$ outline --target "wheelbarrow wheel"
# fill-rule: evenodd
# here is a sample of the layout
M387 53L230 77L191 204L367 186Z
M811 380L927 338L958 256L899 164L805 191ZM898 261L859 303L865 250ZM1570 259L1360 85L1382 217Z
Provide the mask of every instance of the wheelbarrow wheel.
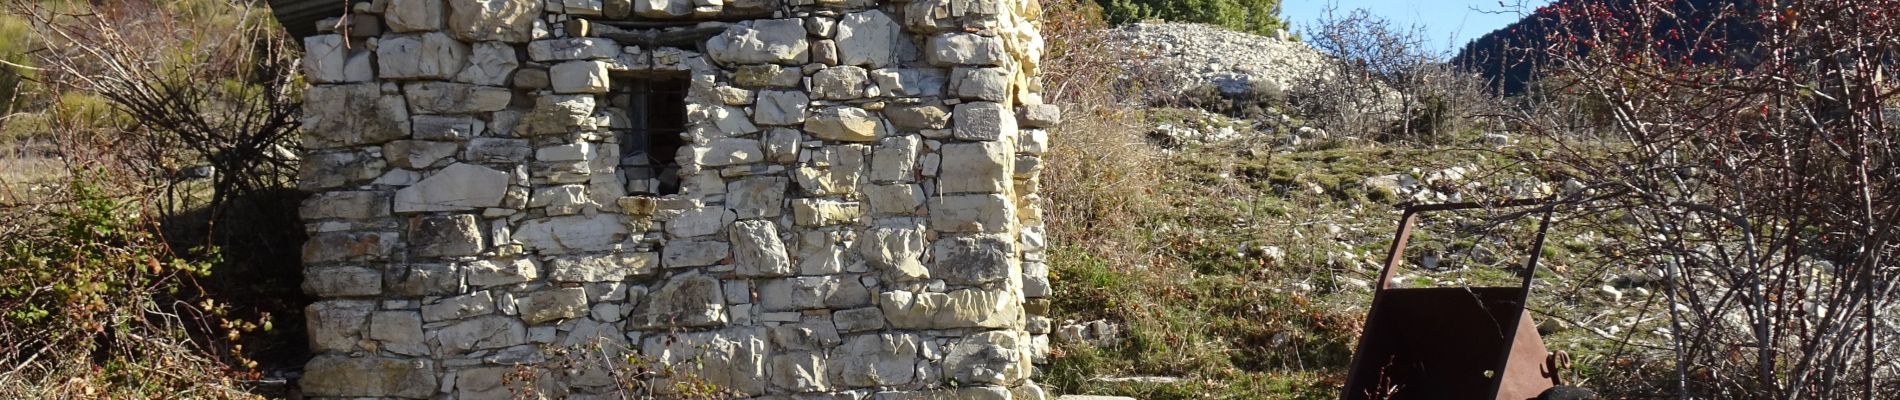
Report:
M1544 392L1535 399L1538 400L1594 400L1598 398L1592 390L1584 388L1572 386L1554 386Z

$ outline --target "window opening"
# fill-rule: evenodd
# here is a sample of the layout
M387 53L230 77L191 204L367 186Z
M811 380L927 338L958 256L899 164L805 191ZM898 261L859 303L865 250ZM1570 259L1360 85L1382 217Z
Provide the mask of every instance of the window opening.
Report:
M676 194L680 191L679 168L676 156L684 143L683 135L687 123L686 96L690 82L684 76L661 76L622 77L614 87L613 105L628 111L630 129L616 130L621 152L620 167L628 194L649 195L663 195Z

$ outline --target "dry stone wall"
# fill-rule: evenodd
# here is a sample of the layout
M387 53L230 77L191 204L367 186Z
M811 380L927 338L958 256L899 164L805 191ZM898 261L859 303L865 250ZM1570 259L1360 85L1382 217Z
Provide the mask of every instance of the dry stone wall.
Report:
M311 237L304 250L305 290L321 299L305 310L312 352L300 385L313 398L509 398L513 377L526 370L540 396L582 398L620 397L610 363L551 366L563 348L630 352L747 398L1043 398L1030 375L1046 350L1048 286L1036 175L1059 111L1040 100L1035 0L381 0L352 4L349 14L319 23L320 34L305 39L306 115L300 188L313 194L301 210ZM643 111L612 95L621 81L665 74L684 75L687 123L673 172L640 166L646 154L621 154L631 124ZM670 174L677 174L678 194L644 196ZM688 36L706 34L670 47L643 38ZM674 396L664 378L651 396Z

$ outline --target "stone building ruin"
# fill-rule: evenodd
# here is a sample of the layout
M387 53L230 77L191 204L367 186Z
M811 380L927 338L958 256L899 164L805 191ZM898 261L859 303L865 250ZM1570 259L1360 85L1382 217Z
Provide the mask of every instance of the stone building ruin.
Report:
M507 399L517 366L546 377L531 384L548 397L619 397L607 364L536 371L563 348L625 349L746 397L807 399L1044 398L1029 375L1048 347L1047 278L1036 174L1059 111L1039 97L1037 9L1035 0L382 0L367 2L273 0L283 22L304 37L307 95L300 188L312 194L301 210L310 237L304 249L304 290L320 299L305 310L312 353L299 385L312 398ZM669 397L671 387L662 379L654 396Z

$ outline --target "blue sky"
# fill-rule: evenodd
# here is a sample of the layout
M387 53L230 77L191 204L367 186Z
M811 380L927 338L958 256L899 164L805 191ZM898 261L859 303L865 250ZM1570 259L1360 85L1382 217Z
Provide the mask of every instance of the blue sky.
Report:
M1467 42L1519 19L1517 4L1520 0L1503 0L1504 5L1500 5L1500 0L1282 0L1282 18L1293 24L1296 30L1303 30L1321 17L1329 4L1336 5L1341 15L1355 8L1364 8L1401 26L1416 24L1425 26L1432 48L1454 53ZM1524 6L1521 12L1528 13L1532 8L1549 3L1549 0L1522 0Z

